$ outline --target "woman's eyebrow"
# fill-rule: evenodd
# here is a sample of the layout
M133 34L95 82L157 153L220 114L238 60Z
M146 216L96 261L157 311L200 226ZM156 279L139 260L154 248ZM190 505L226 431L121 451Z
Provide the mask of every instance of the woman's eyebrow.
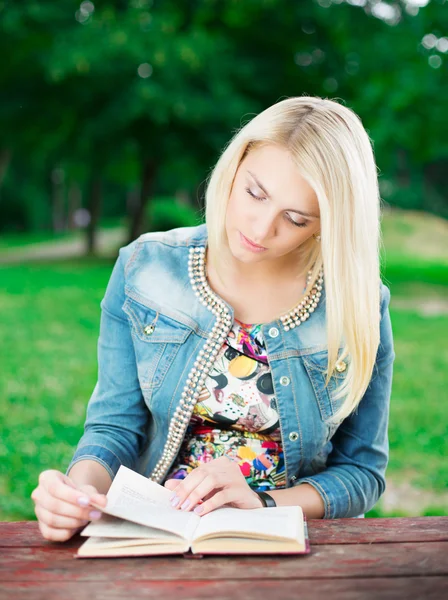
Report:
M266 196L266 197L271 199L271 195L270 194L257 178L251 171L247 170L247 173L253 178L255 182L258 186L263 192ZM292 209L284 209L287 210L287 211L297 213L303 216L308 217L319 219L319 215L313 214L314 213L309 213L295 209L290 208Z

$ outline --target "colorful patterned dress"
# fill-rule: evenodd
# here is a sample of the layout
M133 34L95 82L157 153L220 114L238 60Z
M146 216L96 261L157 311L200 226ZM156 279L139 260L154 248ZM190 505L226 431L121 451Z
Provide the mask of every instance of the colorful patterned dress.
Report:
M196 404L181 448L167 478L184 479L195 467L224 455L237 462L250 487L256 491L280 489L285 487L285 469L279 422L270 368L268 364L260 325L247 325L235 319L233 326L227 337L207 378L200 396Z

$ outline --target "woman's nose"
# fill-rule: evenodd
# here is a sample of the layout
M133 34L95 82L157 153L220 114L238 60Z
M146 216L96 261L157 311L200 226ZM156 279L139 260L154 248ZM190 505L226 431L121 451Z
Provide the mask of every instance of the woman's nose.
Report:
M275 236L276 225L275 224L275 220L271 219L270 220L256 221L253 225L253 240L255 244L265 245L262 243L268 240Z

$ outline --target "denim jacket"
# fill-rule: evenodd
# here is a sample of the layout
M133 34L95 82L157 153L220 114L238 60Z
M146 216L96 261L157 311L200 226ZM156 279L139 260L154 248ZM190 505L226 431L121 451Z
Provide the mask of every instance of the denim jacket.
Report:
M121 249L103 298L98 346L98 380L88 405L84 432L67 471L79 460L92 459L103 465L112 478L122 464L158 482L163 482L182 442L192 409L194 385L200 387L212 363L204 359L207 349L220 346L233 321L233 308L215 293L217 304L211 306L199 298L191 280L191 257L205 248L207 243L206 224L158 233L147 233ZM316 489L324 501L326 518L355 517L371 509L385 490L385 472L388 460L388 421L394 354L389 308L390 290L381 282L380 342L372 379L356 412L338 424L328 422L343 400L334 398L335 388L346 374L345 363L333 372L329 385L325 388L325 371L327 364L325 286L316 310L298 327L285 331L280 320L262 324L262 331L272 375L285 459L286 487L308 483Z

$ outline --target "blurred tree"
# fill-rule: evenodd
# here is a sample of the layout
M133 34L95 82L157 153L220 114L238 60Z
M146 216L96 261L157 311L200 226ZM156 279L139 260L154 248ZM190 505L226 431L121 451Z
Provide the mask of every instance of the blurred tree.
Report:
M129 213L129 240L151 225L145 221L145 204L158 190L170 195L180 188L189 189L192 196L203 189L204 179L233 131L261 110L284 97L306 94L340 98L360 115L374 142L384 197L400 204L447 214L446 169L448 158L448 125L444 115L448 84L444 63L446 59L448 18L445 0L406 0L387 2L372 0L321 0L302 2L287 0L217 0L178 2L171 0L107 0L99 2L64 0L24 0L20 3L0 2L0 49L7 58L0 69L1 104L0 177L3 229L14 222L26 229L51 220L59 229L74 220L68 212L77 204L67 200L68 190L76 189L90 213L87 250L95 251L95 234L102 210L110 210L110 185L117 185L123 201L114 210ZM44 181L53 181L53 192L30 193L18 178L25 172L40 190ZM36 219L36 202L49 219ZM6 212L13 201L24 208Z

